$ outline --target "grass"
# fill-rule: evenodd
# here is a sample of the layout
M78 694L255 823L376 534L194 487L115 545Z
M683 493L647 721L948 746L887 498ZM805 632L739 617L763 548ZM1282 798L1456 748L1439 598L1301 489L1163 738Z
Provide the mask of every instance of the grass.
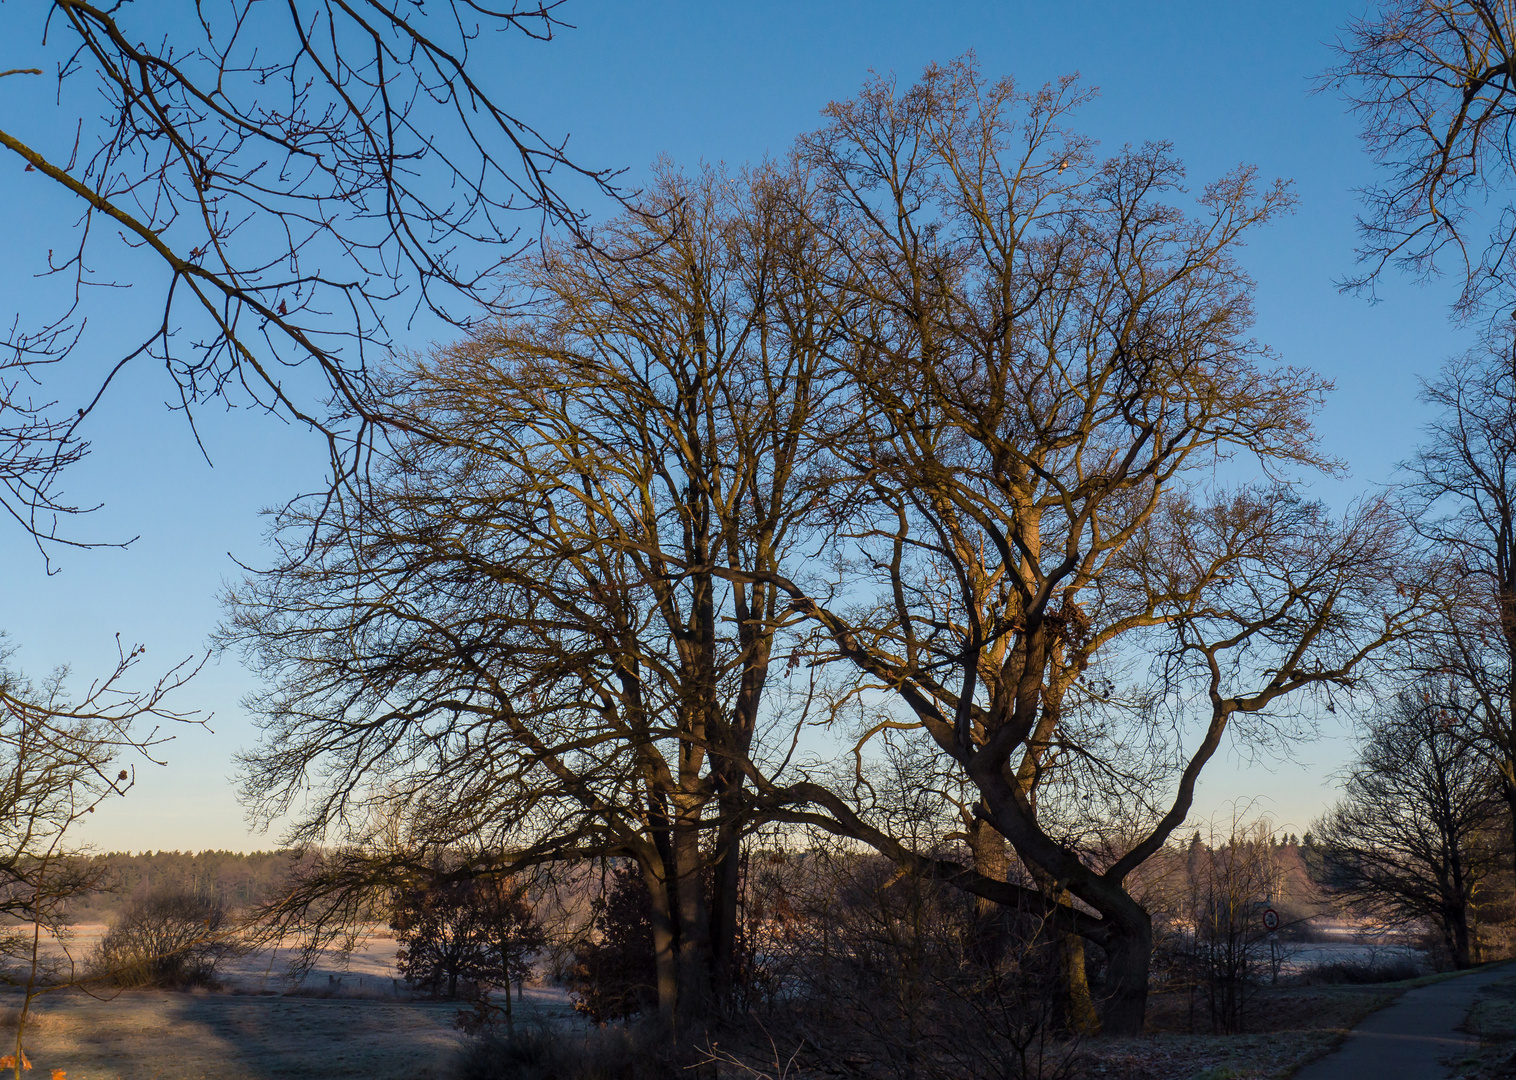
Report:
M358 995L341 994L328 998L151 992L128 992L107 1003L67 994L45 1001L26 1042L40 1078L61 1067L70 1080L420 1080L457 1080L459 1039L451 1024L456 1004L358 1000ZM1250 1012L1251 1031L1238 1035L1189 1034L1186 1002L1177 995L1153 995L1149 1035L1131 1039L1093 1039L1084 1048L1091 1080L1285 1080L1306 1062L1333 1049L1362 1018L1410 989L1452 977L1438 974L1379 985L1279 987L1261 989ZM1489 1053L1469 1065L1468 1080L1494 1080L1516 1074L1498 1071L1516 1049L1516 974L1481 1000L1470 1023L1488 1043ZM556 1018L567 1006L539 993L528 999L525 1020ZM7 1027L14 1032L16 994L0 994L0 1042ZM537 1062L513 1061L512 1080L525 1080ZM600 1065L583 1033L587 1072ZM722 1077L745 1075L722 1067Z
M1087 1046L1094 1076L1140 1080L1287 1080L1306 1064L1334 1050L1367 1015L1394 1002L1404 992L1459 976L1460 972L1444 972L1380 984L1262 988L1250 1007L1250 1032L1224 1036L1188 1033L1185 1000L1178 995L1153 995L1149 1011L1149 1035L1135 1039L1095 1039ZM1514 1080L1516 1070L1516 974L1488 989L1471 1017L1471 1029L1479 1032L1487 1045L1477 1062L1462 1063L1464 1080ZM1202 1011L1196 1022L1204 1023Z
M126 991L105 1002L69 992L48 997L29 1023L25 1049L37 1068L28 1077L47 1078L52 1069L64 1069L68 1080L440 1080L450 1079L458 1040L451 1021L457 1006L158 991ZM0 995L0 1053L12 1053L16 1009L13 995Z
M1466 1031L1479 1037L1481 1046L1477 1053L1456 1063L1455 1076L1469 1080L1493 1080L1516 1077L1516 971L1512 977L1484 987L1464 1026Z
M1186 1002L1178 995L1154 995L1149 1007L1149 1034L1138 1039L1093 1039L1087 1047L1092 1076L1142 1080L1286 1080L1308 1062L1334 1049L1365 1016L1387 1005L1408 989L1437 980L1439 975L1376 985L1261 988L1249 1008L1250 1031L1232 1035L1188 1033ZM1201 1012L1196 1022L1206 1023Z

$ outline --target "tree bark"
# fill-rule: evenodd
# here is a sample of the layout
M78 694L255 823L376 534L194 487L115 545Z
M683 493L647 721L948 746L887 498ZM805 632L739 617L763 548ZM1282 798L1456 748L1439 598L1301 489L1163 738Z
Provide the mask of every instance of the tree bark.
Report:
M1069 932L1061 936L1061 957L1063 980L1067 996L1068 1022L1071 1029L1079 1034L1092 1036L1100 1033L1101 1024L1090 989L1086 968L1084 939L1075 933Z
M1105 948L1107 963L1100 1014L1101 1029L1104 1034L1117 1037L1139 1035L1143 1032L1152 944L1151 918L1138 904L1128 901L1130 909L1112 913Z
M1467 905L1459 903L1449 905L1445 916L1447 924L1445 938L1455 970L1465 970L1471 966L1470 938L1467 915Z
M722 823L717 832L717 857L713 871L710 922L711 975L717 1004L729 1004L736 972L736 952L738 932L738 903L741 884L741 853L740 826L733 820L738 808L735 800L722 799Z
M644 865L643 870L644 880L651 898L650 916L655 966L656 991L659 1017L666 1025L673 1026L678 1000L678 970L675 925L666 882Z
M705 865L700 848L698 822L683 821L677 826L674 843L678 874L675 891L677 900L677 1014L680 1021L700 1021L709 1012L712 997L711 974L710 924L705 885Z
M1010 913L1001 904L983 897L976 897L971 953L976 963L993 968L1002 961L1009 941ZM999 881L1006 881L1010 867L1006 839L990 822L978 816L969 827L968 842L976 872Z

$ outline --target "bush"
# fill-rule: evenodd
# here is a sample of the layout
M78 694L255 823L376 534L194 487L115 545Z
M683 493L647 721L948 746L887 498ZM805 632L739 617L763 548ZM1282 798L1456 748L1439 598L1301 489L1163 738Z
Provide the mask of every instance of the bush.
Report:
M636 865L629 862L612 870L607 894L594 900L593 937L575 947L576 962L566 980L576 1009L598 1024L625 1019L656 1006L657 1000L655 960L651 924L651 896Z
M458 1080L662 1080L685 1072L673 1058L667 1041L651 1030L645 1035L636 1029L610 1028L576 1033L539 1024L518 1027L509 1031L493 1030L469 1041L460 1057Z
M120 920L108 930L92 954L89 965L93 976L118 987L153 987L182 988L217 985L215 970L220 961L242 950L231 931L228 913L219 901L185 892L151 894L134 901Z
M1300 974L1298 981L1304 985L1360 985L1396 982L1417 977L1425 973L1420 964L1408 957L1394 957L1375 961L1363 960L1347 960L1326 962L1309 967Z
M1060 930L1033 911L1006 909L983 913L971 899L947 884L899 873L893 864L879 857L832 848L771 867L759 882L766 921L757 944L780 989L758 1032L724 1032L712 1055L727 1064L719 1073L744 1076L810 1074L913 1077L922 1080L1064 1080L1083 1069L1078 1025L1067 1009L1065 970L1077 959Z

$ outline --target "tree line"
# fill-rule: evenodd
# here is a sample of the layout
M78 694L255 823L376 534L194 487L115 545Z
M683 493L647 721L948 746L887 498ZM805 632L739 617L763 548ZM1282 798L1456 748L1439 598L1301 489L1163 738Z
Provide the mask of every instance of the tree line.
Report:
M206 850L198 852L178 851L111 852L79 857L91 876L101 881L101 890L77 894L69 901L69 916L74 922L113 921L135 900L153 894L184 894L211 900L231 912L246 911L273 900L286 885L298 854L292 851L237 852L221 850Z

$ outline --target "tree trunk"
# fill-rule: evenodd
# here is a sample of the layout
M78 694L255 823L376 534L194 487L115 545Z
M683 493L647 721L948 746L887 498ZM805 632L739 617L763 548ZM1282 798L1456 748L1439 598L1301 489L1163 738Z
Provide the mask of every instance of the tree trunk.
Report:
M1002 961L1009 941L1010 914L1002 905L983 897L976 897L971 954L975 962L985 967L994 968ZM981 817L975 819L969 829L968 840L975 871L1000 882L1008 880L1009 860L1006 839L992 824Z
M645 867L642 872L651 898L650 917L655 965L655 975L658 1010L660 1018L665 1024L673 1024L678 998L678 966L675 952L676 944L675 925L666 882Z
M1511 857L1513 861L1513 869L1516 869L1516 762L1508 755L1506 760L1500 764L1501 782L1500 786L1502 796L1507 805L1508 811L1509 834Z
M1115 1037L1140 1035L1143 1031L1152 945L1151 917L1136 904L1129 902L1132 910L1106 915L1110 922L1105 944L1107 963L1100 1020L1103 1034Z
M1063 1007L1070 1026L1081 1034L1092 1035L1100 1031L1100 1023L1089 986L1085 963L1084 940L1077 934L1054 930L1064 999ZM974 937L972 954L978 962L990 967L1000 963L1010 942L1011 913L999 904L982 897L976 897ZM979 816L970 828L968 841L976 871L997 881L1007 881L1010 867L1008 844L1002 834L988 821Z
M707 1015L712 1004L710 926L704 876L704 862L700 848L698 828L682 821L676 828L674 843L678 874L676 885L677 915L677 1009L679 1020L700 1021Z
M717 832L718 855L713 871L710 922L711 973L714 991L719 1002L729 1004L736 974L736 952L738 932L738 904L741 885L741 854L740 825L736 819L737 808L736 799L723 797L721 804L722 823Z
M1446 913L1447 925L1445 937L1451 954L1454 970L1465 970L1471 966L1470 943L1466 905L1459 904L1455 906L1450 905Z
M1503 727L1501 746L1504 760L1500 762L1501 787L1510 815L1513 868L1516 868L1516 580L1503 580L1496 592L1497 608L1507 660L1505 692L1505 715L1499 719ZM1506 577L1516 572L1516 547L1502 560ZM1502 519L1503 532L1510 537L1512 523L1508 514Z
M1077 934L1071 932L1062 934L1060 952L1064 986L1067 994L1068 1021L1071 1029L1079 1034L1093 1036L1100 1032L1100 1022L1090 990L1086 968L1084 939Z

